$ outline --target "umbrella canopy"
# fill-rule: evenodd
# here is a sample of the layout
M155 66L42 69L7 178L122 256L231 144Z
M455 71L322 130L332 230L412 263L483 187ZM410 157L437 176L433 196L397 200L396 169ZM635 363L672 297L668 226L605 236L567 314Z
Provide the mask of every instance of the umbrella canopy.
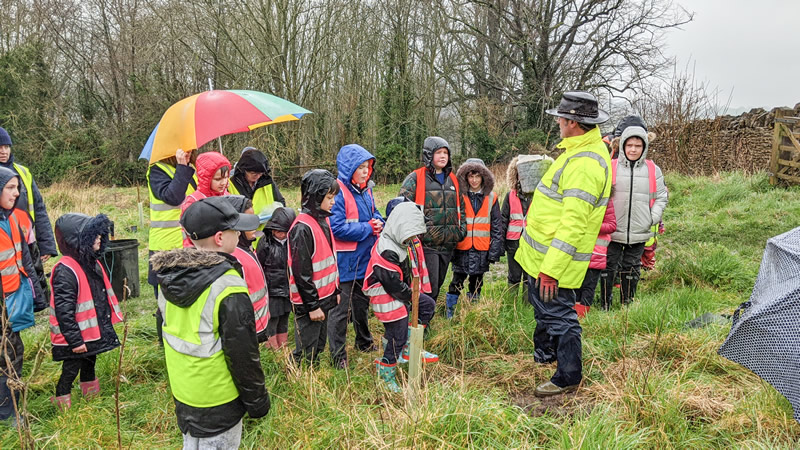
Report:
M286 100L272 95L256 91L242 90L212 90L193 95L174 104L166 111L148 139L139 157L154 162L173 156L177 149L190 150L196 149L220 136L247 131L263 126L289 121L298 120L310 111Z
M746 367L766 381L789 400L794 410L794 418L800 422L800 227L768 240L751 298L737 309L729 335L719 350L719 354Z

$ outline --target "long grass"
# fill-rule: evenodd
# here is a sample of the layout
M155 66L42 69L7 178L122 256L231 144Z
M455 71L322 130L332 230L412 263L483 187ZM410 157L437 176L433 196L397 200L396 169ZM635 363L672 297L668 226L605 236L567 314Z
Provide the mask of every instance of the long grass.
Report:
M327 353L319 368L298 370L290 362L289 352L262 351L262 363L272 400L271 414L260 420L245 419L243 448L411 448L795 448L800 438L800 426L792 417L791 405L774 389L747 370L715 354L728 333L728 325L713 324L697 329L686 328L685 323L707 312L729 314L750 295L767 238L791 229L800 213L800 189L770 188L763 173L750 177L732 173L710 178L667 177L671 201L665 217L667 232L661 239L656 270L646 273L637 300L627 308L604 312L593 309L583 321L584 382L576 394L542 401L532 396L535 386L549 378L555 366L535 364L532 357L533 311L521 291L511 291L506 284L505 260L491 268L481 299L474 303L462 300L452 321L444 319L441 304L424 343L427 349L440 354L441 362L427 366L423 374L424 395L415 403L381 388L370 363L377 355L354 351L351 334L348 346L351 365L347 372L332 370ZM120 415L123 447L177 447L181 444L163 360L154 329L155 299L145 280L147 267L146 228L139 225L136 190L59 185L44 191L52 220L64 212L107 213L116 221L117 238L138 238L142 295L125 303L129 329L120 381ZM116 447L117 439L112 382L116 374L118 351L99 356L97 370L103 389L99 398L85 402L75 390L72 410L60 415L49 402L61 367L47 358L33 377L29 377L34 354L47 338L46 313L39 313L37 326L22 333L27 347L23 377L29 388L28 411L32 435L39 447ZM19 447L18 435L11 429L0 429L2 448ZM396 194L399 186L380 187L375 194L381 206ZM294 206L300 203L297 189L287 189L285 195ZM378 341L383 327L372 318L369 326Z

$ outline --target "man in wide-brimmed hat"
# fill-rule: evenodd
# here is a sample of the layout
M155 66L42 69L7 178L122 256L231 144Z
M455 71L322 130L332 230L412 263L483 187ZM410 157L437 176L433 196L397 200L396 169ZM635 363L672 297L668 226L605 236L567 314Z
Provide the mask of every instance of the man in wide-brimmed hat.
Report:
M556 116L562 139L558 146L563 152L544 175L534 193L525 228L515 259L530 276L528 293L530 302L534 306L537 323L534 335L535 361L545 363L557 360L558 364L556 372L550 380L538 386L535 392L537 396L550 396L576 390L582 378L581 328L574 308L577 292L582 284L606 209L611 188L611 175L609 155L597 125L606 121L609 115L599 108L596 98L588 92L570 91L564 93L558 108L547 110L548 114Z

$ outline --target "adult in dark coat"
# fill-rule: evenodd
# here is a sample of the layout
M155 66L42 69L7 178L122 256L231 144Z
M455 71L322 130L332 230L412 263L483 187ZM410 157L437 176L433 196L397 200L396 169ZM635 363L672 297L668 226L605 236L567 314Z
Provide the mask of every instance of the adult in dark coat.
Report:
M20 179L19 196L17 200L16 207L32 214L34 218L34 224L36 232L36 239L42 260L46 261L49 257L58 255L52 229L47 212L45 203L36 183L31 176L31 181L30 190L32 191L33 203L33 211L31 211L28 196L28 186L26 186L23 179ZM14 157L11 151L12 142L6 130L0 127L0 166L10 169L20 176L22 171L30 173L27 168L15 162Z
M106 215L102 214L92 217L83 214L69 213L62 216L56 221L55 234L61 254L76 259L86 277L92 295L100 336L98 340L84 341L76 316L78 306L79 282L75 272L64 264L57 264L53 270L51 281L52 285L53 311L60 331L68 345L52 345L53 361L63 361L62 372L56 387L54 401L62 410L71 406L70 395L75 378L80 374L80 384L82 392L85 396L99 393L99 382L95 373L96 355L112 350L120 345L119 341L113 326L112 317L115 313L110 305L99 260L109 240L109 234L113 225ZM100 248L94 251L94 243L100 235Z
M279 348L285 346L288 340L288 326L289 314L292 309L290 301L290 291L288 277L288 259L287 236L289 230L296 217L294 209L282 207L275 210L270 219L265 225L265 235L258 243L256 253L264 271L268 284L270 318L267 324L267 346L271 348Z
M266 156L260 151L253 147L246 147L242 152L240 159L234 166L230 181L233 187L228 186L231 193L237 193L253 200L255 192L267 186L271 186L272 195L274 200L286 206L286 202L277 185L272 176L272 169ZM256 205L255 210L256 215L260 213L259 208L262 205ZM255 182L251 185L251 180L247 180L249 176L255 178Z
M425 180L418 180L418 171L414 171L406 177L401 187L399 195L423 205L423 209L427 231L422 238L423 248L432 288L431 297L436 300L446 275L455 246L466 236L466 224L463 200L458 194L456 188L458 183L450 176L453 170L449 145L442 137L427 137L423 145L422 158ZM425 199L416 199L416 191L419 182L425 182Z

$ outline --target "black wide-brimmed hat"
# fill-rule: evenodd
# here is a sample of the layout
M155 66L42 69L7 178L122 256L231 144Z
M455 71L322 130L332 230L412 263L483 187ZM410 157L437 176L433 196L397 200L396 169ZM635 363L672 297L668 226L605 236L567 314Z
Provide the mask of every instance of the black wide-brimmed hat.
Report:
M609 118L609 114L598 107L598 102L595 96L590 93L583 91L567 91L563 95L558 107L554 109L548 109L545 113L564 118L585 124L598 124L606 122Z

